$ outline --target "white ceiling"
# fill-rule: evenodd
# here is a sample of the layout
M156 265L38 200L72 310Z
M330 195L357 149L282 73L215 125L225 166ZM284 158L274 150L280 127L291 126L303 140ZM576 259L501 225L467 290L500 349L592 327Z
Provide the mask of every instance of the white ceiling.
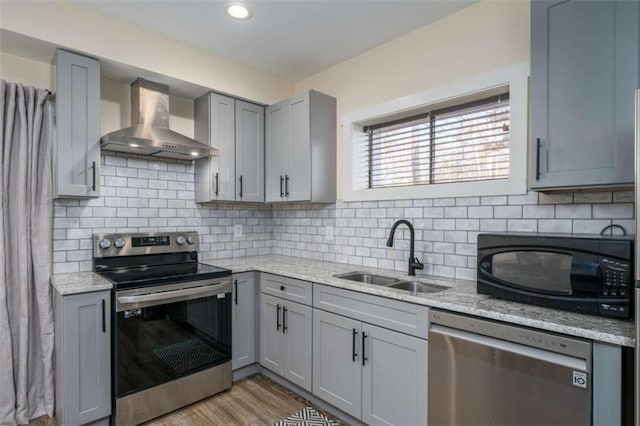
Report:
M225 9L232 1L123 0L119 1L99 1L75 0L98 12L110 15L148 29L199 47L221 56L252 66L293 81L298 81L386 42L468 6L478 0L247 0L243 1L254 14L249 21L235 21L226 15Z

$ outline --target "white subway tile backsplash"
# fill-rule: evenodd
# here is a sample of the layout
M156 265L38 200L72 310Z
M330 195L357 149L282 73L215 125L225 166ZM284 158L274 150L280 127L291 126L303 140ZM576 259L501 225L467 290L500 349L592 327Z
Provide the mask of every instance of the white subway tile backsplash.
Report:
M592 207L590 204L572 204L568 205L556 205L556 218L580 219L589 218L591 217L591 213Z
M425 269L417 272L475 280L477 236L479 232L532 231L562 233L596 233L610 223L620 223L630 233L636 232L633 217L633 191L567 193L551 194L530 192L524 195L356 202L339 202L327 205L295 204L258 205L234 203L218 203L198 204L194 202L193 167L190 163L149 159L121 154L104 156L102 198L88 200L54 200L54 273L91 270L92 236L98 232L156 232L182 230L197 230L201 236L201 259L210 260L249 255L276 254L313 258L359 266L384 268L406 271L409 245L409 233L404 225L397 229L393 249L384 246L391 226L397 219L408 218L413 223L416 233L416 256L425 263ZM233 224L243 224L243 238L233 238ZM326 226L334 226L334 240L325 239Z
M574 195L574 203L612 203L612 192L576 192Z

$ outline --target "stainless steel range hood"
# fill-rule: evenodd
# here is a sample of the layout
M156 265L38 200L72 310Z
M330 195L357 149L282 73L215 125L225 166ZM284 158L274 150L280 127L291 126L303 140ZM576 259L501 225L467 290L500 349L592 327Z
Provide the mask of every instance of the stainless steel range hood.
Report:
M101 138L101 148L105 150L123 152L167 158L190 160L218 155L218 150L169 129L169 86L139 78L131 84L131 127L126 128L109 133Z

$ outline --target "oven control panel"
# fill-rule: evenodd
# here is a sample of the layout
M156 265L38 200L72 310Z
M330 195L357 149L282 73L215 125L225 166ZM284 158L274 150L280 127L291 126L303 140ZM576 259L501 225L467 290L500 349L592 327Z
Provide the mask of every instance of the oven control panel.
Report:
M168 232L166 233L142 233L120 234L94 234L94 258L113 257L139 255L171 253L198 251L199 243L198 232Z

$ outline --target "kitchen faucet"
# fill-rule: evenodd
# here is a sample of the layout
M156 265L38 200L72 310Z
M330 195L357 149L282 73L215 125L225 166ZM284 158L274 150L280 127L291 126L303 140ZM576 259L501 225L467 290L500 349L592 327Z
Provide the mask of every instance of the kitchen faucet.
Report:
M406 219L402 219L395 222L391 228L389 237L386 243L386 247L393 247L393 242L394 236L396 229L399 225L403 224L407 225L410 232L410 252L408 264L408 275L415 276L415 270L418 269L422 270L424 266L418 259L414 257L415 243L415 233L413 225Z

